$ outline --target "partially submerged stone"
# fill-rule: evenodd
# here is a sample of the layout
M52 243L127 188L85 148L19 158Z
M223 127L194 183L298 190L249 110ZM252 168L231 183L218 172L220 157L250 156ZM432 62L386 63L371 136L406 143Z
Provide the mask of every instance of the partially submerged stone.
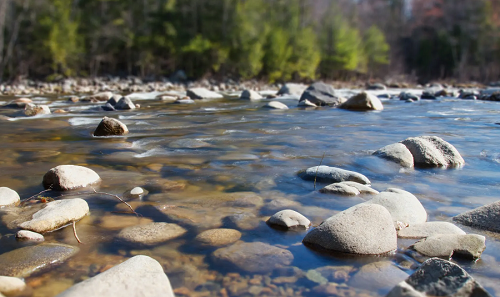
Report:
M413 297L436 296L483 297L491 297L491 295L485 291L483 287L476 282L466 271L459 266L451 262L437 258L431 258L424 262L419 269L404 281L400 283L392 289L386 297Z
M339 168L322 165L320 166L315 166L307 169L303 172L298 173L300 177L306 180L313 180L329 182L335 182L352 181L357 182L361 184L370 184L370 180L365 176L359 173L351 171L346 170Z
M128 133L129 131L126 125L124 124L120 121L116 119L107 117L104 117L95 130L93 134L95 136L107 136L124 135Z
M323 188L319 190L319 192L333 194L349 196L355 196L361 194L378 194L379 192L366 185L355 182L349 181L344 181L346 182L335 183L328 185Z
M14 296L20 293L26 288L26 284L25 283L22 279L15 277L4 276L0 276L0 294L4 294L10 296Z
M454 217L453 219L454 221L464 225L480 229L500 233L500 201L496 201L496 202L483 206L477 208L461 214Z
M23 247L0 255L0 275L19 277L27 277L36 272L40 272L63 262L74 255L79 251L79 248L73 246L61 244L41 244L39 245Z
M264 98L257 92L252 90L248 90L248 89L242 92L240 96L240 99L251 100L260 100Z
M16 239L22 241L30 241L41 242L45 240L43 235L38 233L27 230L21 230L16 233Z
M479 258L486 247L485 244L485 237L480 235L472 234L463 234L459 235L455 234L435 234L419 241L412 246L416 251L426 256L433 257L446 257L459 256L467 258L475 259Z
M44 175L43 180L43 185L45 189L51 189L61 191L71 190L84 187L95 184L99 183L101 180L98 174L94 171L88 168L82 166L70 165L60 165L51 169Z
M340 105L339 108L351 110L363 111L372 110L383 110L383 105L379 98L372 94L365 92L356 95L352 97L345 102Z
M419 224L415 224L408 227L402 229L398 231L398 238L425 238L433 235L442 234L451 234L462 235L467 234L463 230L451 223L447 222L436 221L434 222L427 222Z
M19 194L15 191L7 187L0 187L0 208L4 206L14 206L19 204L20 202L20 198Z
M211 91L205 88L193 88L188 90L187 91L187 96L192 99L219 99L224 97L221 94Z
M272 101L268 103L262 107L265 108L281 110L285 110L289 109L288 106L281 102L277 101Z
M31 103L27 103L29 104L26 104L25 110L24 112L26 116L30 116L43 115L51 114L50 108L46 105L36 105Z
M390 261L378 261L380 262L375 262L362 266L360 270L350 278L347 284L353 287L376 291L385 290L387 292L400 282L405 280L409 275L395 265Z
M409 138L401 142L403 144L409 149L414 158L414 163L416 167L421 167L425 168L432 167L442 167L446 168L451 167L462 167L465 163L463 158L453 145L436 136L422 136L416 137Z
M2 107L13 108L25 108L27 104L30 104L34 102L31 99L27 98L17 98L19 99L15 99L9 102L5 105Z
M410 168L414 167L414 159L412 154L408 148L404 144L400 143L396 143L394 144L388 145L380 149L373 153L373 154L377 156L397 163L404 167Z
M154 296L175 297L169 280L162 267L159 262L152 258L142 255L138 255L95 276L71 287L57 296L60 297L77 297L100 296L140 297Z
M374 255L387 253L397 248L397 236L391 215L387 209L382 206L375 204L359 204L337 214L329 218L307 234L303 240L304 243L316 247L330 251L355 254L365 254Z
M137 244L141 245L152 246L181 236L187 232L187 230L180 226L176 224L160 222L152 223L128 227L120 231L116 238L130 244Z
M32 219L19 225L21 228L40 233L49 232L81 219L89 213L89 207L86 201L80 198L74 198L72 199L60 200L47 203L45 207L34 214L33 213Z
M217 229L213 229L204 231L196 236L195 240L204 245L218 247L227 245L233 243L237 241L241 238L241 234L238 230L222 228Z
M275 227L287 229L294 228L301 228L306 229L310 227L311 223L306 217L299 213L293 210L287 209L278 212L269 218L270 219L266 222L270 225Z
M315 105L316 106L336 106L342 103L339 97L335 93L333 86L320 82L316 82L309 86L302 94L299 101L299 106L301 102L306 100Z
M136 105L133 102L129 97L122 97L114 106L115 109L118 110L131 110L136 109Z

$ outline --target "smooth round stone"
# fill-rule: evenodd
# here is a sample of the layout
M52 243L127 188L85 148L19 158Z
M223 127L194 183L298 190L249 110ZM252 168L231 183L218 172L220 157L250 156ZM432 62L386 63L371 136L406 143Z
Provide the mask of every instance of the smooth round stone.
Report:
M240 98L240 99L253 100L260 100L264 98L257 92L252 90L245 90L241 93Z
M123 198L130 199L140 199L149 193L148 192L148 191L141 187L135 187L132 189L127 191L123 194Z
M88 168L82 166L70 165L60 165L51 169L44 175L43 179L43 183L45 190L50 188L54 190L63 191L75 189L80 188L99 183L101 180L98 174L94 171Z
M343 109L363 111L370 110L383 110L384 108L382 103L378 97L369 93L363 92L359 94L352 97L345 102L338 106Z
M15 191L7 187L0 187L0 207L6 206L17 205L20 203L20 198L19 194Z
M129 133L129 131L126 125L120 121L116 119L107 117L104 117L97 127L93 133L94 136L115 136L124 135Z
M321 193L342 195L345 196L355 196L360 194L360 191L356 188L343 183L335 183L328 185L318 191Z
M124 241L131 244L138 244L152 246L181 236L187 232L187 230L176 224L160 222L153 223L135 226L128 227L120 231L118 235L117 234L117 239Z
M278 212L269 218L270 219L266 222L273 227L288 229L293 228L301 228L306 229L311 226L311 221L301 214L293 210L287 209Z
M0 276L0 294L6 294L4 295L14 296L22 292L26 287L26 285L24 281L18 278L14 277L4 276Z
M290 265L294 257L290 251L261 242L255 242L249 243L240 241L228 247L219 248L212 254L212 258L218 267L227 267L252 273L262 273L269 272L277 268Z
M271 101L264 105L263 108L273 109L280 110L287 110L289 109L288 106L281 102L277 101Z
M320 181L331 182L336 183L346 181L352 181L357 182L361 184L371 184L370 180L365 176L359 173L338 168L323 165L321 166L315 166L307 169L303 172L299 173L300 177L306 180L315 180Z
M352 207L329 218L307 234L303 240L304 243L312 247L337 252L356 254L363 254L374 255L386 253L397 249L397 235L393 223L391 215L385 207L375 204L364 204L364 203Z
M16 233L16 238L17 240L36 241L40 242L45 240L43 235L38 233L26 230L21 230Z
M14 250L0 255L0 275L18 277L28 277L33 273L42 271L61 263L76 254L79 250L79 248L74 246L59 244L49 244L46 243L38 245L25 247Z
M447 222L427 222L420 224L416 224L400 230L398 232L398 238L425 238L433 235L442 234L455 234L460 235L467 234L463 230L451 223Z
M215 229L207 230L201 233L196 236L195 240L204 245L212 246L216 247L223 246L233 243L237 241L241 238L241 234L238 230L221 228L219 229Z
M459 235L455 234L436 234L438 235L433 235L419 241L412 246L416 251L426 256L433 257L441 257L462 256L462 257L475 259L479 258L486 247L485 244L485 237L480 235L472 234Z
M139 195L144 193L144 190L140 187L137 187L133 188L130 192L130 194L135 195Z
M408 138L400 143L404 144L410 151L414 158L414 163L416 167L424 167L422 168L431 167L461 167L466 163L458 151L453 145L436 136L421 136L419 137Z
M412 154L408 148L404 144L400 143L396 143L394 144L388 145L380 149L373 153L373 155L395 162L399 164L403 167L410 168L414 167L414 159Z

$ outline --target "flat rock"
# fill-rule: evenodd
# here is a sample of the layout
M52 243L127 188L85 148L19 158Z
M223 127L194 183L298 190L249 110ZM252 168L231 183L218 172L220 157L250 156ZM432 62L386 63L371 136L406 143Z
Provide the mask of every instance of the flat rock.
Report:
M63 191L75 189L80 188L99 183L101 180L98 174L94 171L88 168L82 166L70 165L60 165L51 169L44 175L43 180L43 185L46 190L50 188L54 190Z
M351 110L363 111L372 110L383 110L383 105L379 98L369 93L363 92L359 94L352 97L345 102L340 105L339 108Z
M373 155L386 159L390 160L399 164L403 167L411 168L414 167L414 159L412 154L408 148L404 144L400 143L396 143L394 144L388 145L374 152Z
M414 158L414 163L416 167L428 168L431 167L461 167L466 163L455 147L437 136L421 136L419 137L408 138L400 143L404 144L410 151Z
M156 296L175 297L170 282L168 278L159 262L152 258L142 255L138 255L95 276L71 287L57 296L60 297L72 297L105 296L136 297Z
M188 90L187 91L187 96L192 99L219 99L224 97L221 94L211 91L205 88L193 88Z
M122 97L114 106L115 109L118 110L131 110L136 109L136 105L133 102L129 97Z
M290 251L260 242L255 242L249 243L240 241L228 247L220 248L215 251L212 255L212 259L218 267L228 266L240 270L252 273L262 273L269 272L277 268L290 265L294 257Z
M307 100L311 103L317 106L336 106L341 104L341 100L335 93L333 86L321 82L317 82L309 86L302 94L299 100L299 106L301 102Z
M440 234L451 234L462 235L467 234L463 230L451 223L447 222L435 221L437 222L427 222L420 224L416 224L402 229L398 231L398 238L425 238L433 235Z
M73 246L61 244L44 244L24 247L0 255L0 275L18 277L29 277L32 273L46 270L52 266L63 262L78 252L79 248Z
M472 234L435 234L419 241L412 246L416 251L426 256L433 257L443 257L460 256L473 259L479 258L486 247L485 244L485 237L480 235Z
M34 241L41 242L45 240L43 235L38 233L27 230L21 230L16 233L16 238L17 240L26 241Z
M40 233L52 231L60 228L74 221L77 221L81 219L89 213L89 207L86 201L80 198L72 198L74 199L69 199L53 201L46 204L46 207L33 214L32 219L18 225L23 229L25 229Z
M387 292L400 282L405 280L409 275L396 266L390 261L379 261L381 262L376 262L365 265L355 274L350 278L347 284L353 287L376 291L383 291Z
M124 135L129 133L127 126L120 121L116 119L107 117L104 117L95 130L93 134L95 136L105 136Z
M158 244L175 238L181 236L187 232L187 230L176 224L160 222L152 223L128 227L120 231L118 235L117 234L117 239L124 241L131 244L138 244L150 246Z
M424 262L419 269L404 281L395 286L386 297L405 297L444 296L467 297L485 297L492 296L483 289L466 271L459 266L449 261L443 260L439 258L431 258Z
M271 101L264 105L263 108L275 109L280 110L285 110L289 109L288 106L281 102L277 101Z
M7 187L0 187L0 207L7 206L15 206L19 204L20 202L20 198L19 194L15 191Z
M311 222L306 217L299 213L293 210L287 209L278 212L269 218L267 222L270 226L287 229L294 228L301 228L306 229L311 226Z
M331 184L319 190L319 192L324 193L328 193L340 195L351 196L355 196L361 194L379 194L379 192L366 185L355 182L347 181L343 182Z
M237 241L241 238L241 234L238 230L222 228L217 229L213 229L204 231L196 236L195 240L204 245L212 246L217 247L228 245L233 243Z
M260 100L264 98L257 92L252 90L248 90L248 89L242 92L240 96L240 99L251 100Z
M303 240L304 243L316 247L332 251L355 254L369 254L373 255L387 253L397 248L397 236L391 215L387 209L382 206L375 204L359 204L337 214L322 222L319 226L308 233Z
M456 216L453 219L454 221L464 225L480 229L500 233L500 201L496 201L496 202L471 210Z
M403 190L394 188L390 188L385 191L381 192L372 199L364 203L367 204L377 204L386 208L390 213L393 219L395 228L400 227L401 222L405 226L411 226L417 224L425 223L427 220L427 213L426 211L418 199L412 194Z
M328 182L334 182L352 181L357 182L361 184L371 184L370 180L362 174L355 172L346 170L339 168L322 165L323 166L315 166L307 169L303 172L299 173L300 177L306 180L314 180Z
M0 276L0 294L3 294L13 296L18 294L22 292L26 287L26 285L24 281L19 278L6 276Z

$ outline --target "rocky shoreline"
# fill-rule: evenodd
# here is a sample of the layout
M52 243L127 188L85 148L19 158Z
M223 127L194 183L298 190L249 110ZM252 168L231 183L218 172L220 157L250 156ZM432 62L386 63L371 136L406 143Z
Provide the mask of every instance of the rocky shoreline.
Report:
M209 222L204 222L205 230L195 236L196 245L212 248L209 258L210 265L225 267L232 272L221 281L228 284L218 292L223 296L309 295L316 296L353 296L347 287L366 282L374 282L391 296L491 296L486 290L453 260L472 261L479 259L486 246L486 237L468 233L452 222L428 221L427 211L414 194L399 188L373 189L370 180L362 173L325 165L318 165L296 173L299 177L312 183L318 181L330 183L317 191L325 195L353 196L362 195L368 199L331 216L326 216L320 225L313 225L310 219L283 203L265 201L254 193L235 194L219 205L222 220L231 221L233 228L209 227ZM3 226L15 233L18 241L31 244L0 254L0 296L30 296L31 290L21 279L52 269L79 253L79 246L44 241L44 234L61 232L72 226L77 241L78 222L86 218L91 210L86 195L106 195L94 189L107 182L98 172L84 166L62 164L49 170L40 180L46 191L59 194L49 199L41 193L22 200L17 192L5 186L0 187L0 212ZM372 86L383 92L377 96L368 90L359 92L348 99L341 97L331 85L316 83L309 86L286 84L275 94L262 95L254 90L238 86L233 89L192 87L184 88L179 85L147 85L131 90L129 84L110 86L89 86L65 83L59 88L48 85L15 89L1 88L5 95L93 93L79 97L69 96L64 100L81 101L102 104L99 112L142 108L129 96L118 95L114 92L158 92L156 100L189 105L198 100L215 100L236 92L241 100L273 99L282 96L295 96L301 109L328 106L357 111L383 111L384 86ZM383 260L365 265L358 270L330 266L306 271L293 266L294 254L289 248L261 242L246 242L241 231L254 229L259 219L224 215L224 207L256 208L265 206L274 213L266 221L266 226L280 232L307 231L300 244L321 254L333 253L355 257L392 255L398 248L398 240L414 239L408 250L419 264L411 275L390 261ZM150 256L139 254L74 285L57 296L121 295L131 296L199 296L185 288L173 289L161 263ZM414 136L376 150L373 155L393 162L402 168L437 168L456 170L466 166L466 161L452 144L437 136ZM139 217L142 223L125 225L118 222L114 240L124 245L146 250L183 236L191 231L176 223L159 222L147 217ZM438 97L496 101L500 100L499 89L465 90L459 92L434 85L416 95L404 91L392 98L412 102L419 100L434 100ZM481 230L499 233L498 216L500 201L454 216L453 222ZM52 112L48 106L35 104L28 98L18 98L7 103L4 107L25 112L12 116L44 116ZM129 134L129 128L117 119L105 116L92 133L95 138ZM147 194L147 189L135 187L120 197L109 193L120 200L137 201ZM314 284L309 292L291 292L279 284L294 283L304 281ZM189 224L197 223L180 209L158 209L179 221L186 218ZM289 106L277 101L271 101L262 107L280 109ZM280 270L278 281L256 276ZM188 147L195 148L210 145L200 141L188 143ZM370 287L354 294L368 297ZM246 220L251 222L249 227L242 227Z

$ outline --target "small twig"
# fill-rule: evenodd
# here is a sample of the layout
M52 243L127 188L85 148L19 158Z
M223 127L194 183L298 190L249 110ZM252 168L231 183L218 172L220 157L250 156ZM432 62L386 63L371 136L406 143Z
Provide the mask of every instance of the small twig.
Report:
M78 242L78 243L83 244L80 240L77 234L76 229L76 221L73 221L72 224L73 228L73 232L75 237Z
M139 216L140 215L136 212L135 211L130 204L129 204L117 195L112 194L104 192L98 192L93 188L91 189L97 194L106 195L117 198L119 200L126 205L127 205L130 210L137 216Z
M43 193L53 190L50 188L45 190L44 190L32 196L21 201L21 203L24 203L32 199L37 197Z
M317 175L319 168L321 165L325 156L326 152L326 150L323 155L319 165L317 167L314 180L314 190L316 190L316 183Z

